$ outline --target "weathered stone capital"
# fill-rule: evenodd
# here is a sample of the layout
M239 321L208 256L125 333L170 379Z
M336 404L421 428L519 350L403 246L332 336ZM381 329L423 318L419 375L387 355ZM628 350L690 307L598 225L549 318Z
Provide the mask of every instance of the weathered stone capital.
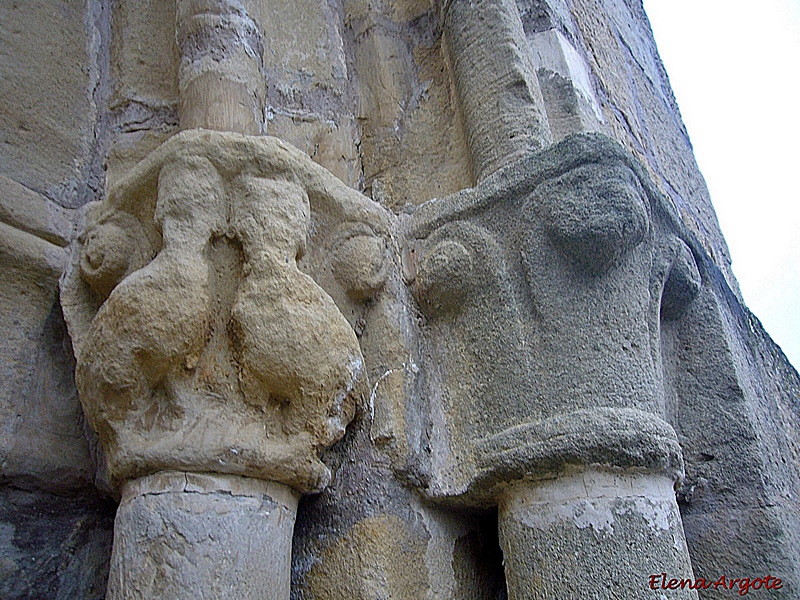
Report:
M699 290L700 276L677 214L653 185L642 166L617 143L602 135L583 134L529 155L490 176L474 188L425 203L409 218L405 273L423 316L421 334L427 352L438 360L428 394L439 403L447 426L435 441L453 464L436 472L429 491L432 496L475 504L491 504L504 483L544 475L575 464L641 469L680 477L683 471L681 451L673 428L666 422L660 351L660 320L677 318Z
M339 245L343 232L356 231L359 242L344 242L347 251L339 254L340 271L349 260L371 260L372 268L349 270L341 277L360 299L378 292L382 282L383 243L379 241L388 229L386 213L292 147L276 139L200 130L182 132L163 144L109 190L107 201L88 210L86 225L63 283L63 303L76 349L78 387L87 417L102 439L114 482L139 477L161 470L231 473L284 483L304 493L325 487L331 475L316 453L341 438L365 384L363 359L355 334L330 296L297 264L308 250L313 226L315 244Z

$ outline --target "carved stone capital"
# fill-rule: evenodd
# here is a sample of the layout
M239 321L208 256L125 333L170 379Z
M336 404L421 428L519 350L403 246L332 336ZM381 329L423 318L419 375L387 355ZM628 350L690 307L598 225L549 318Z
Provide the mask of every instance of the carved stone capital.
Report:
M437 469L430 491L434 497L465 498L468 503L491 504L503 483L546 474L569 464L604 464L612 467L656 470L677 478L683 470L681 453L673 427L666 423L660 351L660 320L677 317L699 290L700 277L678 217L650 181L641 165L615 142L598 134L577 135L502 169L476 187L421 206L412 217L406 255L406 275L424 317L421 334L428 353L437 361L428 380L430 397L437 398L446 426L434 429L434 443L452 463Z
M362 298L380 289L380 255L371 269L346 271L347 260L381 246L380 237L388 230L386 213L375 204L346 186L298 150L276 139L193 129L178 134L158 148L109 191L107 201L91 207L63 285L63 304L76 349L78 386L87 417L104 444L112 480L119 482L162 470L229 473L280 482L306 493L322 489L330 479L329 469L318 459L318 452L341 438L366 384L361 351L353 329L325 290L300 266L313 234L313 244L327 246L316 253L329 253L342 228L361 232L340 261L344 279Z

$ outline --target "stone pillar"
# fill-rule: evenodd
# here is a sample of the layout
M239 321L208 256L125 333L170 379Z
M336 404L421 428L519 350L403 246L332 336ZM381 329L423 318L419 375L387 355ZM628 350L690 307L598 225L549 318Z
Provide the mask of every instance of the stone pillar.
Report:
M227 470L223 457L215 467L203 455L214 447L218 433L178 451L174 444L147 468L125 468L132 459L147 462L148 448L140 447L139 423L128 423L124 434L104 439L111 458L111 474L122 481L122 501L117 515L108 595L110 599L153 598L185 598L202 589L205 596L284 600L289 597L291 541L298 496L289 486L248 476L202 473ZM173 311L174 331L168 326L149 340L149 352L163 360L183 346L187 369L233 366L224 330L233 324L233 296L222 288L238 285L241 272L242 239L230 244L213 240L224 232L233 240L236 235L226 227L225 211L243 209L235 194L259 185L240 177L241 188L226 198L222 188L224 176L211 161L195 152L176 151L159 165L157 210L162 210L163 244L160 265L149 274L151 281L160 281L159 290L152 289L141 317L158 320L166 307L161 302L182 302L173 293L187 294L183 310ZM181 129L199 128L250 134L260 134L265 96L262 32L244 2L236 0L177 0L176 37L180 53L179 84ZM83 277L103 293L110 292L127 271L106 280L110 253L101 231L89 233ZM177 383L168 366L155 379L169 378L182 389L182 403L194 404L192 396L215 392L224 403L237 395L214 388L233 387L231 374L206 376L204 385ZM141 403L152 382L153 369L126 355L119 366L134 389L121 395L131 403ZM79 367L78 379L88 402L97 390L98 371L86 374L88 360ZM116 236L142 229L138 218L121 217ZM173 390L157 393L156 413L172 404ZM159 471L183 453L177 464L185 464L196 472ZM121 344L129 343L133 352L141 351L142 339L122 333ZM284 224L298 240L305 236L302 220ZM298 212L304 213L304 194L288 194ZM115 429L100 415L89 415L99 429ZM124 247L114 249L119 261L130 263ZM241 441L233 434L229 451L235 455ZM245 467L234 471L257 476L257 470ZM250 258L253 265L261 264L259 250ZM134 295L148 293L144 285ZM140 238L134 244L151 245ZM268 191L262 202L271 200Z
M444 466L427 486L429 495L475 505L497 505L510 599L567 597L650 598L649 575L669 570L671 577L691 577L691 568L672 485L684 470L676 433L666 422L659 333L661 319L676 318L696 294L701 280L691 252L682 237L679 218L654 189L640 165L603 137L575 136L547 149L552 135L523 28L514 0L453 0L444 4L444 31L478 187L423 205L414 215L406 266L425 319L422 332L430 353L442 362L430 372L430 396L438 398L446 424L435 439ZM697 597L693 590L683 590L683 597Z
M286 485L235 475L189 473L177 471L163 471L126 482L122 488L122 498L115 521L115 535L108 595L109 600L177 600L201 595L207 598L235 598L243 600L285 600L290 594L291 541L299 495Z
M558 141L573 133L596 131L605 133L605 121L602 110L589 75L590 71L587 61L578 51L573 43L564 36L556 27L528 33L528 41L545 105L554 141Z
M443 10L444 34L472 158L475 176L479 182L501 167L528 153L542 148L552 140L540 89L517 8L513 0L453 0L445 3Z
M240 0L177 0L176 37L180 54L179 79L181 129L202 128L258 135L261 131L266 90L266 83L263 74L263 37L256 10L248 10L248 5L257 3Z
M692 579L692 572L671 478L658 473L620 473L588 467L564 476L534 483L518 483L506 492L499 504L499 535L505 558L509 600L542 600L554 598L633 599L650 599L660 597L650 584L650 575L658 574L658 586L662 585L660 573L667 572L669 579ZM670 597L687 599L698 597L694 590L684 587L669 591Z
M104 445L111 482L123 491L117 517L108 598L194 598L289 599L292 533L299 494L321 491L330 481L331 473L318 452L340 439L364 390L363 359L355 333L332 299L298 264L309 249L312 211L318 216L315 243L344 221L373 233L385 228L381 211L296 149L261 134L266 83L263 74L263 44L259 0L177 0L176 35L179 50L180 132L160 146L108 191L106 202L89 207L85 227L63 285L63 303L77 354L76 381L87 418ZM354 288L370 287L351 272Z
M110 479L122 489L123 502L116 526L109 597L189 597L199 589L216 590L205 597L288 599L292 530L297 494L321 491L331 481L330 471L317 454L340 439L366 393L362 355L355 333L330 296L297 263L307 251L328 256L340 222L358 224L375 233L385 231L384 212L295 149L274 138L199 130L180 132L154 151L109 191L106 202L90 206L85 227L62 284L62 301L76 352L76 381L87 419L104 446ZM320 224L313 244L327 245L322 249L310 248L309 232L312 210ZM359 279L357 271L339 279ZM359 290L370 284L350 281Z
M667 571L670 578L692 576L672 486L683 474L683 457L675 432L666 420L660 349L661 321L680 318L700 287L700 275L673 208L662 199L640 165L617 144L600 135L576 135L508 166L472 189L424 204L414 213L406 264L415 297L425 317L421 331L426 353L440 361L430 372L428 392L444 423L432 441L437 468L426 490L432 498L476 506L498 506L509 592L521 599L561 597L561 584L573 580L577 598L652 597L648 576Z

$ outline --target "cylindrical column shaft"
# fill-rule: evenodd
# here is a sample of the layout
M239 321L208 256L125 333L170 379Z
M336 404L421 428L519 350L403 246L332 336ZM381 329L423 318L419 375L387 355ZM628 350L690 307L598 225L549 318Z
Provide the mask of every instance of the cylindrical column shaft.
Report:
M263 36L257 20L247 11L246 4L240 0L177 0L176 37L180 54L179 83L181 129L201 128L257 135L261 133L266 86L263 70Z
M552 141L541 92L525 37L522 24L514 0L453 0L444 9L444 27L446 40L476 177L479 182L504 165L531 151L540 149Z
M500 540L503 551L510 600L578 599L609 600L623 598L631 600L664 598L663 593L674 599L696 600L698 594L689 586L694 583L689 556L671 479L661 474L647 473L622 474L590 468L544 482L522 482L509 490L499 507ZM662 586L676 580L675 588L665 592Z
M111 600L187 600L200 597L210 599L234 598L238 600L288 600L290 593L291 547L298 495L285 485L241 476L163 471L125 483L117 515L107 598Z

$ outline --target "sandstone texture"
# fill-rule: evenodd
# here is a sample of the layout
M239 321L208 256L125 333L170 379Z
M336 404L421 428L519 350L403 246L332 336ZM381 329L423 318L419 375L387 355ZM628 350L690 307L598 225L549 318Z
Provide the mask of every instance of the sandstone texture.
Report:
M4 276L0 284L0 320L5 334L0 342L2 371L0 410L2 417L0 444L0 461L3 466L2 480L28 483L49 491L81 489L92 482L94 474L90 439L87 435L71 372L75 365L58 302L58 280L66 263L67 253L65 247L72 235L72 212L50 202L31 190L6 177L0 177L0 256Z
M92 53L97 43L94 8L81 1L69 0L52 3L45 0L32 2L4 2L0 10L0 36L3 48L0 54L0 67L4 75L0 86L0 102L4 107L0 120L0 168L3 174L62 206L76 207L92 199L103 185L95 137L95 130L98 114L93 95L98 76Z
M781 577L770 599L800 596L800 377L742 302L725 243L639 0L152 0L5 2L0 9L0 289L0 595L4 598L272 598L283 600L487 600L549 598L729 598L731 590L655 590L647 584L652 573L670 578Z
M105 203L92 207L63 286L67 319L76 348L78 386L88 419L105 446L110 476L115 483L164 470L183 468L248 475L293 486L302 491L319 491L330 479L329 470L316 458L316 452L339 439L352 416L362 383L363 359L354 332L331 298L296 263L305 253L312 215L342 222L355 218L380 230L383 213L296 150L275 139L191 130L172 137L112 189ZM375 248L344 242L345 263ZM358 286L360 272L345 274Z

